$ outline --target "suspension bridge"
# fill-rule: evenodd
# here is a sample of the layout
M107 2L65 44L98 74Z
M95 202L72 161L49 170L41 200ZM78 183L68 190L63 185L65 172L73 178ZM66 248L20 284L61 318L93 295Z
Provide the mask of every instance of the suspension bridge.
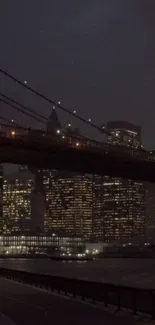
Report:
M103 175L108 175L114 177L121 177L143 181L155 182L155 162L149 152L140 148L126 147L124 144L120 145L110 145L104 142L100 142L80 134L77 134L69 128L62 127L55 130L55 134L41 129L32 129L9 120L0 115L2 122L0 132L0 163L8 163L28 165L34 167L73 171L79 173L87 173ZM44 100L53 106L62 110L67 114L74 117L89 126L104 134L109 135L107 130L92 123L91 119L87 120L77 114L76 111L71 111L60 104L60 102L56 102L32 88L0 68L0 73L11 80ZM22 114L43 124L48 123L48 118L20 102L16 100L7 94L0 92L0 101L6 105Z

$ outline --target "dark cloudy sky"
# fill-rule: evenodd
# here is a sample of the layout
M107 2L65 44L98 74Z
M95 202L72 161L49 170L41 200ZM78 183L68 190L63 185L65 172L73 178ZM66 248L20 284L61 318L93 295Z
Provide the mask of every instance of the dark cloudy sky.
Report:
M27 80L29 84L56 100L61 99L64 106L75 109L86 118L90 116L95 123L100 124L108 120L125 119L142 126L144 142L147 147L155 147L155 0L149 0L26 0L0 0L0 66L16 76L22 80ZM31 105L36 111L41 112L48 116L50 109L49 105L31 96L20 88L7 81L4 77L0 76L0 86L3 91L26 104ZM10 118L14 117L23 124L31 124L30 120L18 115L5 106L0 104L0 114ZM39 127L34 121L33 126Z

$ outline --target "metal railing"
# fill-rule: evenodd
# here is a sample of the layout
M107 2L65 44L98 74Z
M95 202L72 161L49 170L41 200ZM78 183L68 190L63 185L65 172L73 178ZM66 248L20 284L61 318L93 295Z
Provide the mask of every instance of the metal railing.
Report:
M94 303L101 302L99 303L104 303L105 306L112 305L116 306L120 310L123 308L130 310L135 314L140 313L145 313L151 315L153 320L155 317L155 289L146 289L136 288L124 286L116 285L108 283L102 283L70 278L34 273L12 269L0 268L0 277L6 278L34 286L40 287L50 291L55 291L66 295L70 295L74 298L77 297L83 300L87 299L88 300Z

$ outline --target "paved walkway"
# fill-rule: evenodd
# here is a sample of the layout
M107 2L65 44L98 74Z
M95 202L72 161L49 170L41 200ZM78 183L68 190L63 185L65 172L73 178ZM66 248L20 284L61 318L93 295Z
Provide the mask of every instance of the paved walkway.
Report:
M11 318L6 317L4 314L0 313L0 325L15 325L15 323L11 320L9 319Z
M29 286L9 280L4 279L0 279L0 312L5 315L10 319L17 325L49 325L54 324L59 325L84 325L87 323L90 325L98 324L96 325L117 325L115 324L124 325L136 325L143 324L131 319L129 319L123 316L121 317L113 315L103 310L81 302L71 299L66 299ZM6 319L2 318L0 322L0 325L12 325L14 324L6 323Z

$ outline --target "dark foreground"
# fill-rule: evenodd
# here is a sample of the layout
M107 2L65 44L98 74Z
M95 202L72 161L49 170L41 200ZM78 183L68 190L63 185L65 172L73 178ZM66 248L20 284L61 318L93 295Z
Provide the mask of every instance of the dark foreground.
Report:
M118 311L122 311L125 308L131 311L134 316L140 313L147 313L153 319L155 319L155 290L153 289L149 290L145 289L129 287L121 286L108 283L104 283L81 280L71 278L55 276L48 275L10 269L0 268L0 277L11 280L17 281L26 285L29 285L46 290L51 293L63 294L66 298L68 296L74 298L74 300L78 298L82 301L86 300L94 304L104 304L105 307L112 305L116 307Z
M74 300L62 298L40 290L26 285L9 280L4 279L0 279L0 286L1 290L0 295L0 311L8 317L18 325L47 325L56 324L71 325L73 324L78 325L82 325L87 323L92 324L102 324L111 325L118 324L122 325L137 324L134 320L130 320L125 317L121 317L112 315L102 310Z

